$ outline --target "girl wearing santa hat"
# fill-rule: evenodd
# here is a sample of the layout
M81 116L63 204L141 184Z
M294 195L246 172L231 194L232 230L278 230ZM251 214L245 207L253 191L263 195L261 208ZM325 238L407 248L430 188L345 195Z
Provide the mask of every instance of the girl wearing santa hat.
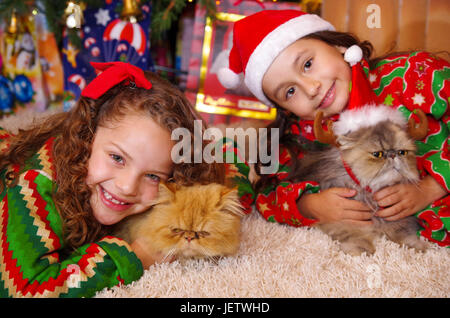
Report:
M288 181L289 174L301 156L304 148L317 143L312 121L320 110L327 119L335 121L343 111L370 103L382 104L398 109L407 119L416 117L415 111L420 108L426 115L429 124L426 136L416 143L418 147L417 161L422 178L418 185L397 185L385 188L373 194L381 209L376 214L388 220L396 220L415 214L423 227L419 234L443 246L450 246L450 180L449 129L450 64L425 52L415 52L404 54L392 54L387 57L369 60L373 48L369 42L361 42L351 34L336 32L332 25L318 16L293 10L266 10L247 17L235 23L233 44L229 58L229 66L219 71L218 76L223 86L230 88L245 84L258 99L266 104L277 108L277 118L270 126L280 129L280 153L278 170L271 174L261 174L254 193L247 194L246 199L252 197L257 209L267 220L297 226L311 225L317 221L326 222L342 221L361 225L369 224L372 213L370 209L362 203L351 199L356 193L355 189L336 188L320 191L320 185L312 181L296 183ZM377 117L371 124L384 119Z

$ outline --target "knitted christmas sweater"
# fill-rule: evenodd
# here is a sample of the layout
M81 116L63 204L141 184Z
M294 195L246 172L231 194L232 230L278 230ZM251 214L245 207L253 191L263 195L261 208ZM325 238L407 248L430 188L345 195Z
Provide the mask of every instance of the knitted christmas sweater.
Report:
M24 167L10 167L0 172L0 297L90 297L104 288L121 284L128 284L142 276L143 272L142 265L127 243L118 238L107 236L98 241L80 247L68 257L64 257L59 253L64 247L62 221L51 196L56 185L53 180L55 173L53 162L52 146L54 138L50 138L34 156L27 160ZM8 133L0 128L0 152L8 146Z
M414 110L420 108L427 114L429 125L427 136L423 140L415 142L418 148L417 156L418 168L422 176L431 175L448 193L450 189L450 157L449 150L450 112L449 104L450 92L450 64L442 59L437 59L425 52L416 52L409 54L403 54L390 57L379 62L373 69L369 69L368 65L365 61L361 62L380 104L399 109L407 119L414 115ZM259 193L255 193L248 180L249 168L239 154L239 149L229 141L227 153L234 152L237 162L240 157L240 163L229 165L228 169L238 185L242 202L246 205L248 212L254 203L258 212L268 221L288 224L292 226L308 226L314 224L316 220L305 218L297 206L297 201L304 193L316 193L320 191L320 185L314 181L308 182L293 183L285 180L293 165L293 161L286 147L280 145L279 165L278 169L272 176L273 182ZM450 195L448 194L415 214L423 228L417 233L442 246L450 246ZM297 119L290 125L288 133L303 136L312 141L316 141L313 131L313 121ZM335 120L340 116L334 116L331 120ZM304 154L300 151L299 158Z

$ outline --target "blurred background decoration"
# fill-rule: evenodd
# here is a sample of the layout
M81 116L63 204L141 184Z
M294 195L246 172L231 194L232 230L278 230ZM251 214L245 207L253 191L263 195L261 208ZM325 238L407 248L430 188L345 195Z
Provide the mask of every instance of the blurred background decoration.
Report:
M331 22L340 31L352 32L361 38L371 41L378 56L391 52L424 49L433 52L448 51L444 58L449 58L450 42L450 4L448 0L195 0L0 0L0 116L16 113L29 109L41 112L51 108L68 110L76 103L82 90L95 75L89 62L118 60L132 63L146 70L155 71L182 89L209 124L224 124L251 119L271 121L276 113L254 99L243 86L239 91L229 92L219 86L215 77L215 69L225 62L230 44L233 21L259 10L293 8L320 15Z
M363 39L369 40L375 46L375 55L383 55L389 52L396 51L425 50L433 52L444 51L450 51L450 0L322 0L321 16L329 21L340 31L351 32ZM375 18L379 9L379 26L373 24Z

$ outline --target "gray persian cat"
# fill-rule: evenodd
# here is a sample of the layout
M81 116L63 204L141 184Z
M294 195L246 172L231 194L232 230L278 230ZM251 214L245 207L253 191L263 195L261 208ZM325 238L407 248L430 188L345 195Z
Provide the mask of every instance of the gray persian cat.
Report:
M409 130L406 129L406 122L402 114L385 106L376 107L372 106L368 107L355 116L355 110L343 112L332 128L333 134L316 130L320 125L315 124L315 135L325 134L329 141L337 146L321 150L317 150L307 153L304 158L300 160L300 166L297 171L293 173L292 180L296 182L310 180L319 182L322 190L334 187L341 187L357 189L357 194L352 198L367 204L375 213L379 208L372 197L373 193L385 187L401 183L417 183L419 179L415 156L416 146L411 136L422 139L424 131L417 133L426 123L426 115L420 115L422 127L417 128L412 122L408 123ZM341 223L318 224L319 228L336 240L340 241L340 247L346 253L353 255L359 255L364 252L371 255L376 251L372 241L378 236L385 235L392 241L423 251L427 246L416 235L419 225L415 216L410 216L397 221L386 221L382 218L372 216L373 226L358 226ZM321 124L321 116L317 121Z

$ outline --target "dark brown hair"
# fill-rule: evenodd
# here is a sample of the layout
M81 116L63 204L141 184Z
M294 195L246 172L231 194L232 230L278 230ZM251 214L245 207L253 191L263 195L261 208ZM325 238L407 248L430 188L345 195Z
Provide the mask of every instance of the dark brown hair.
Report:
M152 88L148 90L119 84L112 88L97 100L81 97L76 106L68 112L55 114L36 124L29 129L22 131L12 138L9 149L0 155L0 168L4 169L7 165L14 164L22 165L51 137L56 136L53 145L53 157L56 174L56 185L53 196L56 207L63 220L64 239L67 245L71 249L93 242L107 233L108 227L101 224L94 218L90 204L91 191L86 183L88 161L91 153L91 147L97 127L113 120L119 120L121 116L135 112L147 114L161 126L171 132L175 129L181 127L188 129L194 137L194 121L201 118L181 91L165 80L149 72L145 72L146 77L152 82ZM213 182L224 183L224 166L214 163L208 164L203 163L187 163L175 164L172 177L174 181L184 185Z

